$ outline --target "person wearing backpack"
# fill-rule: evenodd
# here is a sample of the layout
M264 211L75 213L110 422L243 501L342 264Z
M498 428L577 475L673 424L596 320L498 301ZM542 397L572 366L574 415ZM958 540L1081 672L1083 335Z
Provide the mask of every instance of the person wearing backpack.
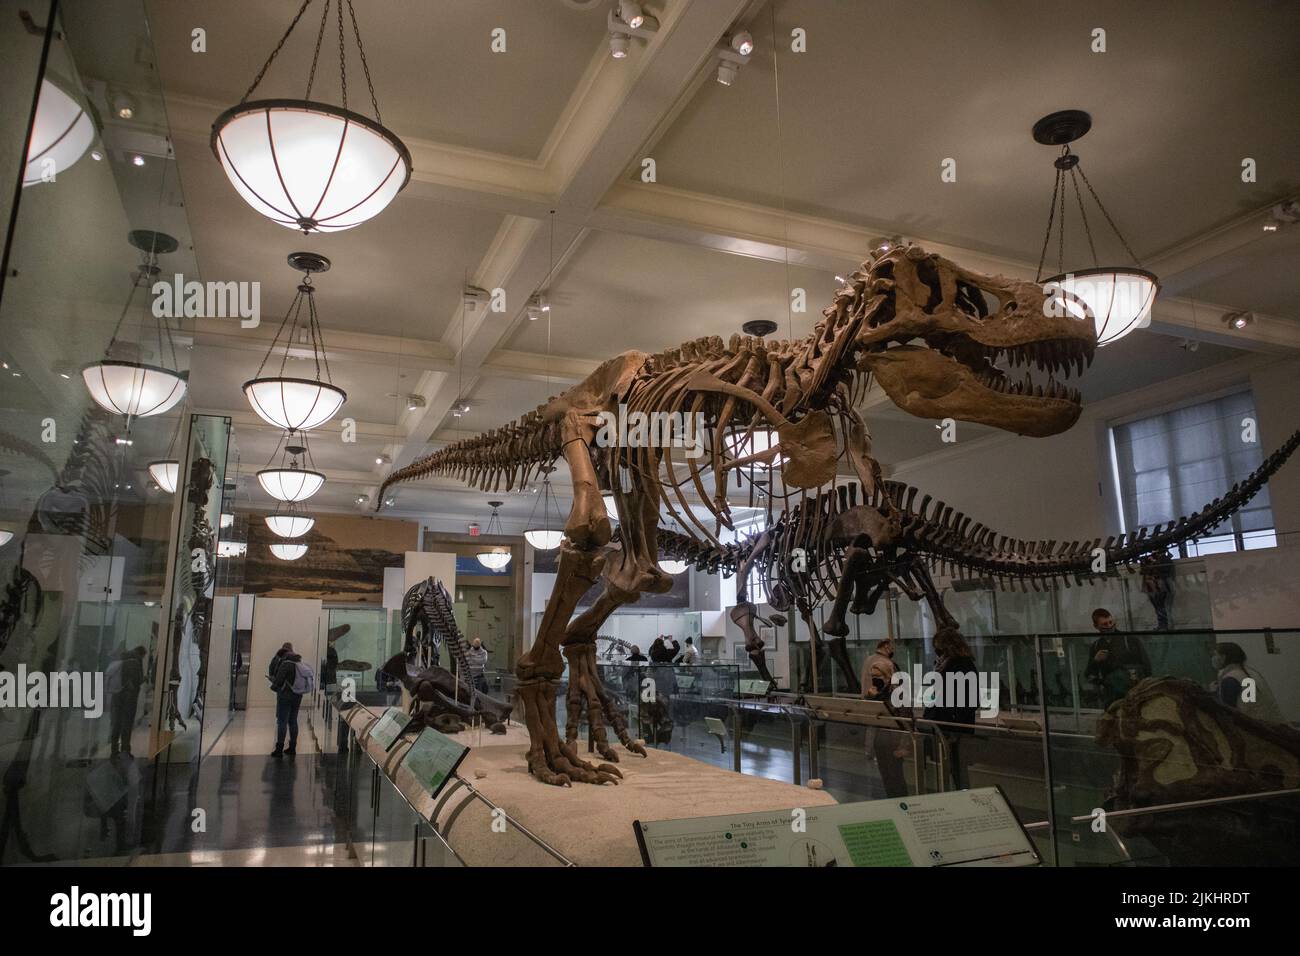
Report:
M277 758L283 755L295 756L298 733L298 716L303 696L314 689L315 675L309 665L303 663L301 656L290 648L284 654L272 685L277 697L276 717L277 733L275 748L270 756ZM288 732L289 746L284 748L286 732Z

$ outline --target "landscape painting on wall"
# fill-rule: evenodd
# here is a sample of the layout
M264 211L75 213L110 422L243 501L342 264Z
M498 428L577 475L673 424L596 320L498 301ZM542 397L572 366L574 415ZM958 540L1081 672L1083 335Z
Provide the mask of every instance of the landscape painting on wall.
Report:
M245 571L245 592L273 598L320 598L327 603L382 604L384 568L404 566L405 552L418 550L418 523L360 516L320 515L305 536L294 540L308 545L306 554L294 561L279 560L271 553L269 545L287 540L274 536L260 514L250 516Z

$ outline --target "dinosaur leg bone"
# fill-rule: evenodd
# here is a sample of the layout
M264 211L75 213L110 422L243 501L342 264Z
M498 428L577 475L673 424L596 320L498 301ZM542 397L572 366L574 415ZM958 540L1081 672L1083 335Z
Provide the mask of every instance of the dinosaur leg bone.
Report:
M596 749L606 761L618 762L618 755L608 743L604 727L606 719L612 725L621 743L632 752L646 757L645 749L632 738L627 729L626 719L604 688L598 673L595 640L600 627L617 607L636 600L639 594L619 590L607 580L605 590L592 607L570 623L563 644L564 652L569 661L569 686L567 704L566 744L576 744L579 724L585 703L590 735ZM617 774L614 768L603 765L600 769Z

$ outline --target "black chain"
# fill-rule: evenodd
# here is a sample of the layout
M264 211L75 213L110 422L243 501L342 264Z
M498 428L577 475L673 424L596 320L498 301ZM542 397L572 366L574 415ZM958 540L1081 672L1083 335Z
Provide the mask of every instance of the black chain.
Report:
M382 120L370 73L353 6L351 0L347 0L349 13L351 17L354 35L358 49L360 58L367 83L372 104L377 122L382 126Z
M1062 187L1060 190L1060 220L1058 237L1058 266L1057 275L1064 275L1063 261L1064 241L1066 227L1065 218L1066 202L1065 191L1063 187L1064 172L1058 169L1058 178L1061 182ZM1068 145L1065 150L1068 152Z
M1100 268L1093 238L1086 215L1086 210L1082 202L1081 195L1078 185L1078 179L1075 174L1078 167L1071 168L1071 179L1074 189L1085 232L1095 268Z
M271 64L296 26L312 0L305 0L277 45L272 52L241 99L241 103L246 101L260 83Z
M1101 210L1112 230L1120 240L1126 251L1135 264L1142 268L1141 261L1132 250L1127 241L1117 227L1080 166L1079 173L1098 207Z
M338 22L339 51L342 98L342 107L347 110L348 96L346 73L346 58L342 12L343 2L340 0L337 6Z
M1049 207L1049 218L1043 242L1036 274L1036 283L1041 283L1043 267L1055 217L1055 213L1057 201L1057 194L1061 185L1061 171L1057 169L1053 194Z
M320 24L305 96L304 99L310 101L312 88L319 58L323 38L323 34L329 14L331 0L326 0Z

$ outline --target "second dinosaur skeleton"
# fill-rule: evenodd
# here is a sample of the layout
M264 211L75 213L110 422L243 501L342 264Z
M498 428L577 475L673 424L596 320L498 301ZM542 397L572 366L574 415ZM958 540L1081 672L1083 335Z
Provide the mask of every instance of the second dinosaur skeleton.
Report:
M603 726L608 719L625 748L644 756L600 682L596 668L597 631L613 611L646 592L664 593L673 580L656 564L661 551L746 576L752 567L762 568L774 606L794 606L811 628L814 603L833 595L836 607L824 630L839 639L845 610L868 611L891 585L932 604L941 626L955 627L929 575L935 562L1004 579L1038 580L1090 572L1077 545L1065 551L1055 542L1012 542L925 498L916 506L916 490L884 482L856 405L873 378L895 405L919 417L974 422L1029 436L1053 436L1073 426L1081 411L1080 393L1058 382L1088 365L1097 347L1093 321L1072 318L1035 283L976 274L916 246L893 248L854 272L810 335L794 340L704 337L658 354L627 350L517 422L447 446L389 475L377 499L393 484L444 474L490 491L517 489L562 455L571 473L573 498L554 587L534 642L516 667L530 740L529 771L548 784L616 782L620 775ZM699 422L704 454L674 456L673 444L613 439L602 423L635 415ZM1150 535L1095 543L1113 564L1123 565L1167 544L1194 538L1240 506L1237 493L1203 516ZM722 541L722 527L733 528L727 488L748 476L753 502L759 468L781 480L765 488L769 530L742 545ZM608 763L593 765L576 753L577 718L585 706L594 747ZM569 665L568 734L561 740L555 717L555 696L566 658ZM747 606L738 621L756 665L762 656ZM786 563L794 542L811 543L805 570L794 571ZM604 590L588 610L573 617L579 599L601 578ZM616 538L601 493L612 494L619 518ZM1293 448L1295 439L1270 461L1274 470ZM680 533L659 527L665 511ZM691 506L688 490L708 514L702 518ZM847 490L840 472L851 474L856 491ZM774 431L780 443L760 441Z

